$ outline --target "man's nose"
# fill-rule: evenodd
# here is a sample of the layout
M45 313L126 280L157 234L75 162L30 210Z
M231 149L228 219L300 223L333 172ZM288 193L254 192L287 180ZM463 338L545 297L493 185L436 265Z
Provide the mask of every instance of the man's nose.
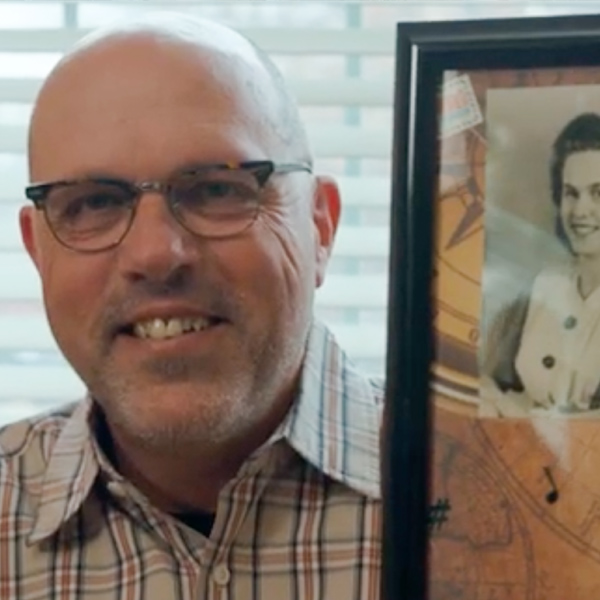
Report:
M161 283L168 281L173 275L192 264L195 244L191 244L190 235L176 220L170 211L163 195L155 192L149 192L141 195L133 221L129 231L117 249L119 256L119 266L124 276L134 280L146 280Z

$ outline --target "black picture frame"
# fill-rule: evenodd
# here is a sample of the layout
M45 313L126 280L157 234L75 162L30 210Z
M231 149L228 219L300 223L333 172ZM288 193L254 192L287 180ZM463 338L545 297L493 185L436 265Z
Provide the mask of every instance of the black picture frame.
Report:
M382 475L384 515L382 593L383 600L427 600L429 579L428 560L432 446L434 437L432 426L431 371L435 350L435 334L432 322L436 307L432 294L432 279L435 266L436 180L439 174L438 153L439 116L438 95L444 73L451 71L500 70L525 70L551 68L593 67L600 65L600 15L582 15L452 22L412 22L397 24L396 73L394 117L387 365L387 385L383 432Z

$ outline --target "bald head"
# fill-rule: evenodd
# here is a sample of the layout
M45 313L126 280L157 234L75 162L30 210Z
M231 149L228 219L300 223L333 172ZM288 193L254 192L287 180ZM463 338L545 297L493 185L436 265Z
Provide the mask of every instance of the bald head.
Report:
M170 13L155 13L136 20L97 30L82 39L58 64L43 85L35 105L30 127L29 148L31 177L37 180L36 169L42 155L48 152L48 145L61 144L63 127L70 128L85 112L84 119L89 119L90 113L100 116L113 109L113 118L127 123L132 115L125 110L116 112L129 101L128 109L152 111L154 120L163 118L165 110L177 110L173 100L191 105L196 97L199 101L195 124L214 118L211 111L202 111L211 103L230 108L235 117L250 122L262 135L271 137L279 160L302 160L311 162L310 150L295 101L276 66L265 53L237 32L214 22ZM86 127L82 127L81 143L92 143L95 138L85 138Z

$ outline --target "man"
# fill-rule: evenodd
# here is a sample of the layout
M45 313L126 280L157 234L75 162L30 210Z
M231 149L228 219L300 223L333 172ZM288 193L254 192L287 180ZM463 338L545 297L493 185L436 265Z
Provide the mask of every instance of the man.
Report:
M357 374L324 326L313 318L313 292L323 281L339 217L340 201L335 181L312 174L311 157L295 105L268 57L236 33L214 23L162 15L90 35L59 63L45 83L36 102L30 127L28 204L19 214L23 241L40 274L49 322L60 348L89 389L88 399L51 414L6 427L0 434L0 599L112 600L230 599L371 600L378 598L381 530L378 442L382 388Z

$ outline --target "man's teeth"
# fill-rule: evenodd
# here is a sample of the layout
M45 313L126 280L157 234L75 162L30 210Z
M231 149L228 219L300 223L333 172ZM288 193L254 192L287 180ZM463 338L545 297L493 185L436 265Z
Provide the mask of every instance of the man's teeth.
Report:
M186 333L193 331L200 331L207 328L210 323L208 319L202 318L173 318L166 320L156 318L151 320L136 323L133 328L134 335L139 338L146 339L146 338L155 339L168 339Z

